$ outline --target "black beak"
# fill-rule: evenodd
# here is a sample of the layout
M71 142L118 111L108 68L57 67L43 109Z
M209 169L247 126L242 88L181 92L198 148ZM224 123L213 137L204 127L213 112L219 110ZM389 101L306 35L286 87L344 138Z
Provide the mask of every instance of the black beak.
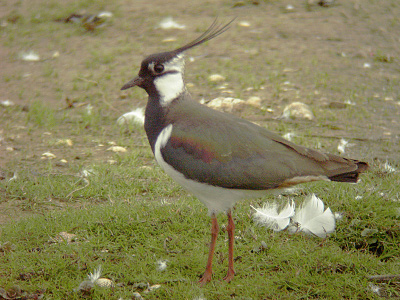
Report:
M144 83L144 79L138 76L136 77L124 85L123 86L121 89L121 90L125 90L132 87L136 86L140 86L139 87Z

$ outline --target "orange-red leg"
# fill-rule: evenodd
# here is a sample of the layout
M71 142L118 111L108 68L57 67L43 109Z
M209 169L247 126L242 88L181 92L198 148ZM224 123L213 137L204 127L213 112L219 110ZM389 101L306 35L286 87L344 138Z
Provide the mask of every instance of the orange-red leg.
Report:
M228 270L227 274L224 278L225 282L230 282L233 278L235 273L234 268L233 256L234 240L234 233L235 227L230 209L227 214L228 218L228 224L227 228L228 234L229 247L228 258Z
M208 259L205 272L199 282L200 285L203 285L210 281L211 281L212 275L212 263L215 246L219 230L217 219L215 215L212 215L211 220L212 220L211 235L211 240Z

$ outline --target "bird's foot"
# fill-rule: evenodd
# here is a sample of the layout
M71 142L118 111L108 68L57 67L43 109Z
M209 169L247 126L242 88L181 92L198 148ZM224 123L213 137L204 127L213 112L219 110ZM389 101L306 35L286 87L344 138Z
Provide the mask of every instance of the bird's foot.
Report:
M235 272L234 271L233 269L228 269L228 273L227 274L223 279L225 282L229 283L234 277Z
M207 283L211 281L212 277L212 273L206 271L203 275L201 279L198 282L200 286L204 286Z

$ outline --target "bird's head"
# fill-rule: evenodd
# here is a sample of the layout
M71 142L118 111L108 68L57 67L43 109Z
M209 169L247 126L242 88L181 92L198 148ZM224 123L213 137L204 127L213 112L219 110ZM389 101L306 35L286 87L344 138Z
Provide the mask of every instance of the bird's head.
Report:
M184 68L184 53L185 51L201 44L221 34L226 31L234 20L233 18L230 22L223 26L214 21L208 29L199 37L186 45L172 51L153 54L147 57L142 61L140 70L138 76L127 83L120 89L123 90L136 86L143 88L149 95L156 94L160 97L160 103L165 106L182 93L185 89L183 78Z

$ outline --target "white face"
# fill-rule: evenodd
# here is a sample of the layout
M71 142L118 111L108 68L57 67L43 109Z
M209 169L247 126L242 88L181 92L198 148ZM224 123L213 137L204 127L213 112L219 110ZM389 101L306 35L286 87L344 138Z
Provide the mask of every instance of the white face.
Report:
M163 64L164 68L163 74L162 74L155 78L154 84L161 98L160 103L163 107L167 106L182 93L185 89L183 78L184 68L184 57L182 53L172 60ZM150 69L155 68L152 62L149 66Z

